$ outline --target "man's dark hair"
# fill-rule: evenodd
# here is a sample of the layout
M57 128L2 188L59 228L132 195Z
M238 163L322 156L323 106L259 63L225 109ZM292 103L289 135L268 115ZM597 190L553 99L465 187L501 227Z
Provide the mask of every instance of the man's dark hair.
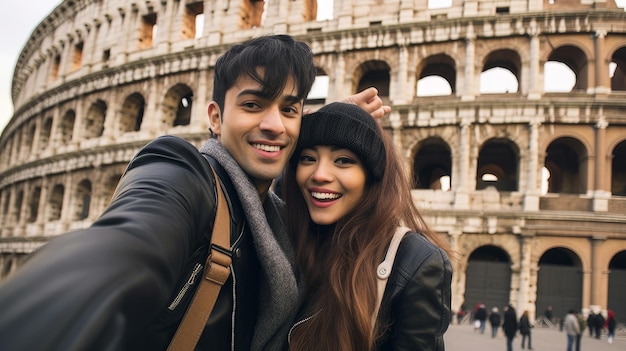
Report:
M268 35L250 39L233 46L217 60L215 67L213 91L213 99L223 112L226 91L231 88L239 77L248 76L261 84L263 91L268 97L275 99L281 93L289 78L294 78L297 89L297 97L302 100L308 95L316 76L316 70L314 65L312 52L307 44L294 40L290 35ZM263 76L259 75L258 68L264 68Z

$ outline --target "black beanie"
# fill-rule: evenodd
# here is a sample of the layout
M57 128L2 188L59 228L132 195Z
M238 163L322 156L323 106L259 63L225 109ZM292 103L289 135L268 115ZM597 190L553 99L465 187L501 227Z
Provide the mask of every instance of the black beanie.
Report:
M357 105L348 103L335 102L327 105L313 113L304 116L302 120L300 135L297 149L293 156L296 163L302 149L318 145L336 146L349 149L357 155L372 175L378 180L382 178L386 162L386 155L379 128L373 117Z

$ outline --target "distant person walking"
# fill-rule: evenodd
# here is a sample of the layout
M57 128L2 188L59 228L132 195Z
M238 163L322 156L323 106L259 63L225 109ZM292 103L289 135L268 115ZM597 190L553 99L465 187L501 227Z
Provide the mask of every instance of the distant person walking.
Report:
M566 333L567 339L567 351L573 351L574 343L577 337L581 333L579 324L578 319L574 310L569 310L569 312L566 316L563 324L563 328Z
M581 313L577 313L577 317L579 325L580 331L580 333L576 335L575 346L576 351L580 351L581 343L581 338L584 333L586 326L586 321L583 314Z
M592 338L595 330L595 313L592 311L591 310L587 318L587 326L589 330L589 336Z
M481 334L484 334L485 329L485 325L487 317L487 312L486 307L484 304L480 304L475 314L475 320L480 322L480 324L478 328Z
M507 351L513 351L512 343L518 328L517 316L516 311L512 305L509 305L504 313L503 324L503 329L506 336L507 341Z
M596 340L601 338L602 328L605 322L605 319L601 312L595 315L594 320L594 332Z
M604 325L608 330L608 343L610 344L613 342L615 333L616 324L617 324L614 311L612 310L608 310L607 314L607 318L604 324Z
M497 334L499 328L502 322L502 320L501 316L497 307L493 307L489 316L489 320L491 327L492 334L492 338L495 338Z
M528 348L529 350L533 350L532 346L531 335L531 328L533 327L530 322L529 319L528 314L529 316L528 310L525 310L520 318L519 327L520 333L522 336L521 348L524 349L525 347L525 342L527 338L528 340Z

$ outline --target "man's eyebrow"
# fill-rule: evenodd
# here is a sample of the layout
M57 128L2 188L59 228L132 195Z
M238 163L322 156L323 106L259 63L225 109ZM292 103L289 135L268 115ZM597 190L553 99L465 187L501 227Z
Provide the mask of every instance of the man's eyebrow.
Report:
M247 89L242 91L237 94L238 97L246 95L251 95L256 96L263 99L271 100L272 98L273 97L269 94L261 90L253 89ZM296 96L292 95L288 95L283 97L282 98L282 99L288 102L293 103L297 103L303 100Z
M267 99L269 98L269 94L266 93L261 90L253 89L245 89L247 90L243 90L236 95L239 97L245 95L253 95L262 98Z

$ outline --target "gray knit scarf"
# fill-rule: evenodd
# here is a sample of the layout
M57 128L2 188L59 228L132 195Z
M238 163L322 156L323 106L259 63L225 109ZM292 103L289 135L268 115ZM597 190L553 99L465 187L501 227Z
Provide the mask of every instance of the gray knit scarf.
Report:
M270 191L262 205L257 191L247 176L221 143L214 139L210 139L201 146L200 151L214 158L225 170L229 174L241 203L254 239L253 240L262 269L262 275L259 298L259 312L252 341L251 350L279 350L286 341L288 332L297 311L298 297L298 288L293 266L294 258L294 253L288 238L283 218L283 202L277 195Z

